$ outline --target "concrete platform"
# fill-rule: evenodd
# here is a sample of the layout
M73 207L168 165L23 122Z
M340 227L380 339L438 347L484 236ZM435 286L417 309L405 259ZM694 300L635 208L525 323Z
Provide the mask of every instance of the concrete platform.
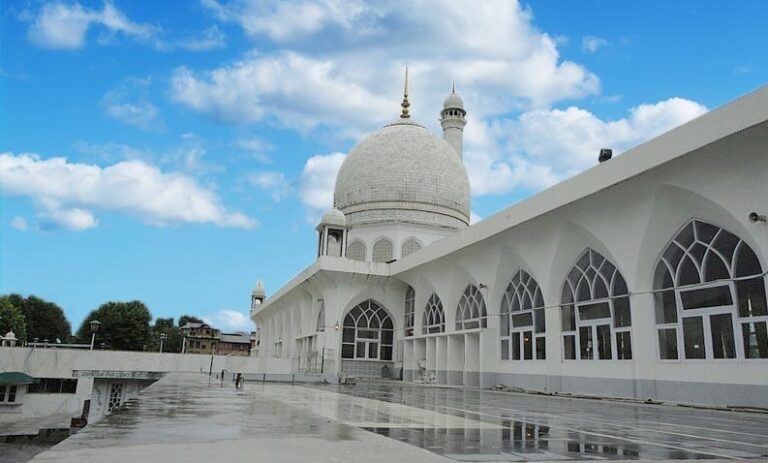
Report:
M694 459L763 460L768 453L768 415L547 397L466 389L407 385L399 383L362 383L355 386L293 386L289 384L247 383L244 390L235 390L230 382L221 383L199 374L172 374L145 390L124 409L37 456L33 462L197 462L226 461L275 462L393 462L627 460L665 460Z

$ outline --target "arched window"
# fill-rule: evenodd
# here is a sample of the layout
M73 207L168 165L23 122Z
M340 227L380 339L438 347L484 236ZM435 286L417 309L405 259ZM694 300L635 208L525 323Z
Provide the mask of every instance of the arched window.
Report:
M456 330L479 328L480 327L487 328L487 313L484 299L478 288L474 285L469 285L464 291L458 304L456 315Z
M405 295L405 308L404 312L405 316L405 336L412 336L413 334L414 319L415 305L415 293L414 289L409 285Z
M366 255L366 246L364 242L360 240L355 240L350 243L347 247L346 257L352 260L365 261Z
M393 247L392 242L385 238L382 238L375 243L373 247L372 256L373 262L388 262L392 260L393 254Z
M344 318L342 337L342 358L353 359L384 360L392 361L393 341L393 323L387 311L375 301L369 299L354 307Z
M421 243L413 238L411 238L403 242L401 252L402 257L406 257L408 255L421 249L422 247Z
M316 329L316 331L320 332L325 331L325 307L324 300L320 300L320 308L317 320Z
M507 287L501 303L500 331L501 335L501 360L542 359L546 359L545 342L545 323L544 302L538 282L521 268L513 277Z
M440 333L445 331L445 321L443 307L441 301L437 295L433 293L430 297L424 310L422 326L422 333L427 334Z
M656 293L656 317L660 359L678 359L682 350L684 359L763 358L768 358L768 313L764 278L759 260L749 245L735 235L714 225L698 220L691 220L667 246L656 267L653 288L660 291Z
M564 350L564 359L616 359L620 360L632 358L630 331L631 324L630 305L627 285L623 277L614 265L597 252L588 248L581 256L569 273L564 284L562 293L561 310Z

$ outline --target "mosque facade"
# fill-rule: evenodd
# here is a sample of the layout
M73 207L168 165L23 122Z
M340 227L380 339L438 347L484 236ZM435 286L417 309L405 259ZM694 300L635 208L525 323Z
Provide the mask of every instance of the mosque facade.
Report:
M448 385L488 388L497 385L531 391L737 406L768 406L768 306L765 299L768 257L768 87L764 87L514 205L470 226L470 186L461 155L466 114L462 99L452 90L440 114L442 138L410 118L407 85L400 117L361 141L347 156L336 178L333 208L324 214L318 227L317 260L267 299L260 283L252 294L251 316L258 328L256 355L297 372L381 377Z

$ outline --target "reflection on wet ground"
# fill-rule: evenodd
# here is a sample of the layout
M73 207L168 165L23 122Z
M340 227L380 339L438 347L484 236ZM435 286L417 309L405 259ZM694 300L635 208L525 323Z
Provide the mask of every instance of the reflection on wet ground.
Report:
M255 436L277 438L296 436L316 436L332 440L349 439L350 427L337 423L332 423L318 416L312 416L267 398L255 401L251 390L236 391L229 381L220 382L215 379L209 381L207 377L194 375L192 381L186 376L171 377L160 381L105 419L93 425L88 426L74 439L68 439L65 444L69 449L92 448L173 442L180 440L202 442L245 438Z
M427 462L469 461L520 461L591 460L752 459L768 455L768 415L740 413L604 401L569 399L466 389L410 385L397 382L359 384L355 386L314 385L309 386L269 383L246 383L244 390L236 390L230 382L221 383L198 374L171 374L141 393L121 410L36 457L34 462L63 463L88 461L143 462L238 460L281 462L363 461L370 462L412 461Z
M364 383L354 386L324 387L324 391L337 391L353 399L338 401L337 419L390 438L426 449L459 461L487 461L640 459L649 460L729 458L734 459L750 459L768 456L768 415L627 403L623 402L560 398L467 389L419 386L395 383L386 384ZM392 406L424 411L424 416L409 412L414 421L403 420L403 413L392 413Z
M14 463L25 462L32 458L37 454L42 452L65 439L69 436L69 429L43 429L34 434L20 434L0 435L0 463ZM11 426L4 423L0 432L11 432Z

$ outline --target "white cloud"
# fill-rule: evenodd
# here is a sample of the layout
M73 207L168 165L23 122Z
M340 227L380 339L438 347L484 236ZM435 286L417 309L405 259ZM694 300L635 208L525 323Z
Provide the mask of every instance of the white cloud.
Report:
M203 30L199 36L192 36L177 42L177 47L180 48L192 51L204 51L224 47L226 44L226 36L215 24Z
M176 172L163 172L155 166L139 160L124 161L105 167L90 164L72 163L61 157L44 159L34 154L17 154L5 152L0 154L0 181L4 195L26 196L32 198L42 211L40 215L42 225L54 224L70 229L85 229L98 225L93 211L118 212L135 216L146 223L159 226L180 223L211 223L222 227L251 228L257 224L255 220L239 212L229 211L223 207L215 193L199 185L192 177Z
M605 39L600 37L594 36L583 36L580 49L584 53L592 54L596 52L600 49L608 46L611 44Z
M54 202L50 202L46 207L48 210L42 213L38 214L40 221L40 228L44 229L55 229L62 228L67 230L76 231L86 230L97 226L98 222L91 211L80 208L62 208Z
M28 30L29 37L34 44L42 47L56 49L78 49L84 46L87 33L90 28L95 25L101 25L110 33L120 33L141 41L150 41L157 33L159 29L149 24L140 24L131 21L109 1L105 2L101 11L84 7L79 3L65 3L57 1L43 5L41 10L34 15Z
M301 174L300 181L299 193L301 201L312 210L315 214L320 213L332 207L335 181L339 170L346 156L344 153L334 153L326 155L317 155L313 156L307 160Z
M123 123L151 131L164 131L164 125L159 116L161 111L150 101L148 90L152 82L151 78L140 79L136 78L130 78L116 88L106 93L101 100L101 105L106 115Z
M135 103L123 102L113 102L106 102L105 107L106 114L111 117L119 120L127 124L143 128L148 130L156 128L155 122L158 118L159 112L158 108L148 101L140 101Z
M265 191L269 192L270 196L274 202L279 202L286 198L291 193L291 188L290 183L286 180L285 176L282 172L270 171L263 171L250 174L245 179L253 185Z
M274 150L274 146L266 140L256 137L251 137L238 140L234 143L236 147L246 152L259 161L265 163L270 163L271 161L269 153Z
M504 194L518 188L529 191L541 190L596 164L600 148L611 148L618 154L701 115L707 111L706 107L692 101L680 98L671 98L654 104L644 104L631 108L627 117L615 120L602 120L587 110L576 107L526 112L513 119L502 119L492 126L482 126L475 131L480 134L471 138L465 153L464 162L467 167L473 195Z
M551 166L559 177L570 175L594 164L600 148L612 148L617 154L705 113L707 109L698 103L680 98L671 98L654 104L643 104L630 109L628 117L615 120L602 120L587 110L575 107L561 109L535 111L522 114L517 121L510 122L504 127L508 145L512 151L526 156L532 163Z
M249 317L237 310L223 309L211 315L202 317L205 322L225 332L244 332L249 333L256 330L253 322Z
M350 129L347 135L357 134L360 118L372 118L381 122L386 119L387 108L395 107L393 103L375 95L359 84L340 75L339 70L331 61L311 59L289 51L275 56L265 57L248 57L231 65L200 75L185 67L177 68L173 73L171 93L174 100L200 112L210 114L220 120L237 123L252 123L271 117L290 127L305 131L323 125Z
M284 41L318 32L327 25L332 24L348 27L352 25L354 20L363 14L364 10L362 2L356 1L349 1L342 3L327 0L307 2L303 1L276 1L272 2L256 0L252 1L244 0L225 2L220 2L216 0L202 0L202 4L214 13L219 19L238 23L250 36L265 35L276 41Z
M22 231L26 231L30 229L28 222L24 218L19 216L15 216L10 222L11 227L17 230Z
M397 116L404 64L411 63L411 95L413 114L422 121L433 121L453 79L476 117L506 113L513 110L545 107L554 102L596 94L599 90L599 79L580 65L560 59L555 39L535 29L530 13L514 1L457 2L446 0L427 0L411 4L406 10L399 2L387 1L366 4L364 9L354 2L340 7L304 1L289 2L235 1L224 3L209 0L204 3L220 18L236 22L256 40L268 39L291 46L265 53L251 52L236 62L202 72L183 67L177 68L172 79L172 95L176 101L199 112L233 123L251 123L271 118L286 126L303 130L327 127L353 138ZM317 16L308 12L323 10Z

